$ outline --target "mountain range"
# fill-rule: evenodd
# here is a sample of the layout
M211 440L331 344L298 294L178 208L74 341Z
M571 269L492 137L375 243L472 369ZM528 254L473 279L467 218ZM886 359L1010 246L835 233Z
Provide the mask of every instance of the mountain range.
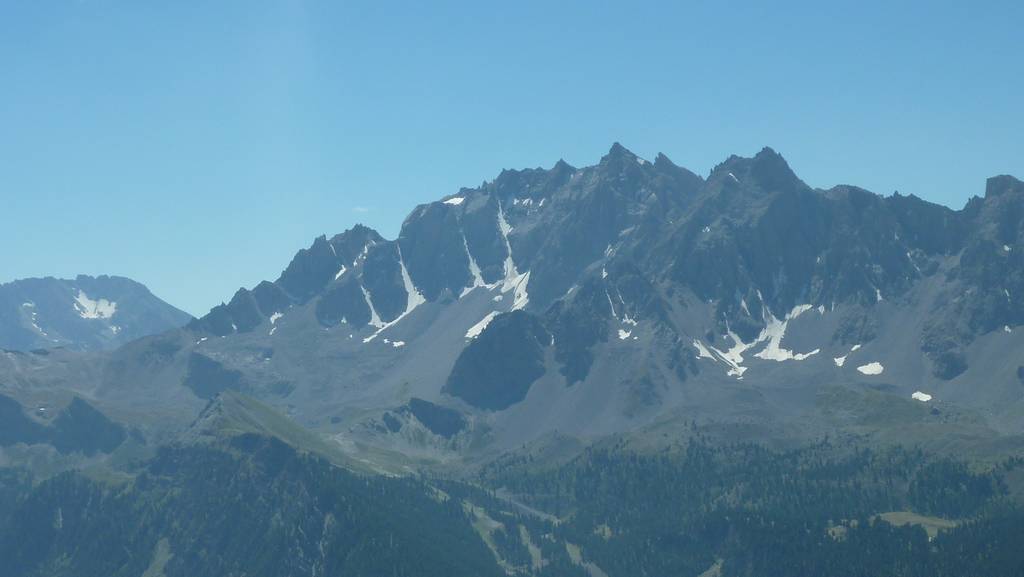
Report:
M703 178L660 156L648 163L616 143L598 165L577 169L561 161L549 169L505 170L493 181L414 209L393 241L361 225L299 251L277 279L243 290L188 325L101 355L71 355L60 366L82 362L91 376L76 384L99 403L136 404L138 393L165 409L181 396L192 412L221 390L238 390L280 407L305 427L403 453L466 454L466 447L507 449L557 431L581 439L640 429L681 416L814 437L829 429L859 428L865 418L855 407L882 399L921 417L910 422L925 429L967 420L982 438L1018 433L1024 424L1021 340L1014 331L1024 315L1024 263L1020 241L1024 217L1024 184L1008 175L989 179L983 198L974 197L959 211L898 194L886 198L849 185L818 191L802 183L779 154L766 148L752 158L730 157ZM411 415L410 401L458 413L459 431L439 434ZM7 383L49 375L53 363L17 362L8 354ZM64 282L61 295L104 304L106 293ZM101 306L82 309L73 298L65 309L83 323L103 322Z
M0 409L18 417L0 423L3 463L28 463L46 475L85 466L128 473L144 466L170 484L199 482L167 463L202 461L229 468L249 459L285 459L301 471L321 470L249 437L272 437L352 471L404 475L414 472L478 480L443 491L467 491L465 511L474 526L495 526L497 500L473 492L477 482L494 490L518 486L520 513L533 519L511 537L489 529L484 540L508 573L523 564L601 575L572 544L587 541L595 552L608 525L557 530L540 524L555 507L583 507L604 485L565 501L544 491L582 491L562 484L566 478L590 479L595 447L616 448L603 458L625 484L636 464L615 451L674 451L683 440L727 446L756 442L784 452L822 442L883 450L914 447L938 458L964 458L988 464L1024 456L1024 182L997 175L959 211L905 195L882 196L851 185L816 190L801 181L781 155L767 147L752 157L731 156L702 177L660 155L648 162L616 143L596 165L576 168L561 160L548 169L505 170L493 180L414 208L393 241L364 226L317 238L290 261L279 277L242 290L200 318L190 319L158 301L146 301L147 322L165 318L168 326L134 326L120 316L134 300L83 280L0 287L0 303L21 301L13 314L39 329L0 355ZM964 515L1019 485L1011 478L965 478ZM944 483L963 471L908 455L894 474L912 484L937 467ZM106 339L41 322L57 309L113 334ZM100 422L78 450L59 444L62 422ZM902 490L864 498L877 507L926 502ZM563 553L537 553L530 531L549 531ZM709 448L722 475L738 460L760 457ZM77 346L34 351L51 334ZM144 485L137 493L159 501L168 489ZM694 454L682 451L679 461L696 467ZM147 536L144 549L159 547L159 535ZM643 469L674 476L652 461ZM38 318L22 304L37 302ZM617 561L606 551L605 568Z

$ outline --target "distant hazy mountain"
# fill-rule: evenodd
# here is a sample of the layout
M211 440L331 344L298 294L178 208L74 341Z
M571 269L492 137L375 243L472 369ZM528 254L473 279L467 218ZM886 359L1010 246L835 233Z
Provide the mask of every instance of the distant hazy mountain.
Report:
M11 350L26 350L61 347L79 350L111 349L137 338L184 326L192 317L156 297L143 285L127 278L108 276L95 277L80 275L74 279L38 278L23 279L0 285L0 348Z

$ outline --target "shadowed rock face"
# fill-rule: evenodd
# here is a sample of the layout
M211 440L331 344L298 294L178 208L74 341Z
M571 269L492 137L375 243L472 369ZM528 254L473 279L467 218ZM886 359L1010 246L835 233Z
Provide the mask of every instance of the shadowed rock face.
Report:
M30 444L40 442L48 437L48 432L44 426L25 415L23 407L15 400L0 394L0 445L7 446L17 443L23 443Z
M447 394L461 398L471 405L482 409L501 410L523 400L532 383L544 373L544 352L550 341L550 335L537 318L521 310L496 317L476 340L466 347L457 360L444 388Z
M371 321L372 312L362 287L358 280L353 277L345 280L327 289L322 297L317 300L315 312L317 319L325 326L334 326L344 322L357 326L365 326Z
M0 285L0 348L23 351L57 347L79 350L113 349L132 340L183 326L190 320L191 316L160 300L144 286L127 278L106 276L93 277L80 275L74 279L36 278L19 280Z
M435 404L413 396L407 405L408 410L429 430L433 433L449 439L466 429L466 421L462 414L452 409Z
M119 446L127 437L124 427L112 421L79 397L74 397L69 405L59 412L51 423L45 424L28 417L22 405L13 399L0 394L0 446L8 446L20 443L29 445L38 444L50 444L61 453L81 453L88 456L100 453L109 453Z
M123 426L112 421L79 397L75 397L65 410L60 413L53 423L52 444L61 452L81 452L87 455L98 453L110 453L128 437Z
M194 392L196 396L205 399L211 399L221 392L228 390L235 391L241 391L245 389L245 380L243 375L240 371L227 368L221 363L201 354L193 353L189 356L187 371L183 384Z

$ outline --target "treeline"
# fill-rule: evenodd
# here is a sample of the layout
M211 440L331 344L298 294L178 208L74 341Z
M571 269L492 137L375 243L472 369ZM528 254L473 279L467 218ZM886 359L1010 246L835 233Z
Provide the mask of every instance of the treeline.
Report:
M915 450L842 447L825 442L795 450L777 451L753 444L714 444L700 438L653 453L638 453L621 445L590 449L558 467L523 456L509 456L487 466L473 483L433 477L390 478L352 474L267 437L243 434L221 444L165 447L130 480L117 485L100 483L73 472L34 485L25 473L0 469L0 558L4 577L136 577L158 567L166 577L268 575L495 576L509 573L539 577L585 577L591 562L612 577L698 575L715 566L722 577L814 575L851 576L1024 576L1024 511L1010 499L1006 479L1024 464L1020 459L982 470ZM942 529L932 539L920 525L896 526L884 519L930 523Z
M1003 473L1021 464L1016 460L986 471L976 471L959 461L931 457L918 450L838 447L826 442L797 450L778 452L751 443L720 446L698 440L653 454L640 454L618 447L589 450L565 466L547 468L527 457L509 457L484 469L479 482L495 489L502 488L533 507L557 514L563 521L551 527L557 540L580 544L586 556L613 577L637 575L699 575L719 561L723 576L819 575L1024 575L1024 512L1008 499ZM879 513L905 511L957 521L958 525L930 540L922 526L894 526L879 517Z

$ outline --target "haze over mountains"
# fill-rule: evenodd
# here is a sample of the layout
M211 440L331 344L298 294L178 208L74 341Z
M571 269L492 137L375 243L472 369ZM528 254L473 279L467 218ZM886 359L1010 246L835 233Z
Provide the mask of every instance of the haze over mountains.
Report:
M877 447L914 446L942 455L970 455L993 461L1021 454L1024 439L1024 241L1024 183L1008 175L989 178L983 193L958 211L898 193L887 198L853 186L814 190L801 181L780 154L767 147L751 158L731 156L703 178L660 155L648 162L616 143L596 165L577 169L560 160L549 169L506 170L493 180L413 209L394 241L362 226L314 242L295 256L275 281L263 281L180 328L183 314L158 301L137 306L152 313L137 329L121 320L129 293L112 294L86 284L20 285L9 301L36 302L40 316L19 312L30 324L61 307L112 334L82 336L40 322L37 333L76 342L80 350L111 348L119 334L144 334L160 318L171 326L111 351L4 352L0 357L0 400L21 428L0 424L7 462L30 463L47 474L88 464L126 471L164 445L217 445L227 453L164 452L148 466L168 487L144 486L139 493L156 500L175 483L198 484L179 464L205 462L230 468L254 458L261 478L299 482L273 468L280 458L312 476L327 474L267 441L238 441L238 435L270 436L350 469L395 474L423 471L468 475L487 470L503 486L561 486L518 467L524 454L554 468L593 444L612 443L669 450L683 439L710 437L723 442L756 441L780 448L801 447L827 437ZM103 437L77 453L57 446L60 414L99 422ZM588 566L576 554L548 559L579 570ZM723 472L741 457L711 450ZM926 463L907 456L907 480ZM491 513L468 508L470 517L485 525ZM446 511L403 495L434 516ZM46 290L59 293L58 304L44 309ZM157 534L143 548L158 547Z

